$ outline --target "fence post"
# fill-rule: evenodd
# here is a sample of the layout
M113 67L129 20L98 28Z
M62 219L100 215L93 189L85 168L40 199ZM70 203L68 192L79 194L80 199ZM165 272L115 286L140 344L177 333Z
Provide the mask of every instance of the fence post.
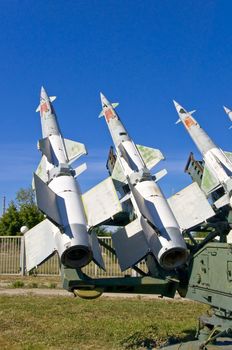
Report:
M20 274L23 276L27 275L26 274L25 257L25 240L23 235L21 238L20 255Z

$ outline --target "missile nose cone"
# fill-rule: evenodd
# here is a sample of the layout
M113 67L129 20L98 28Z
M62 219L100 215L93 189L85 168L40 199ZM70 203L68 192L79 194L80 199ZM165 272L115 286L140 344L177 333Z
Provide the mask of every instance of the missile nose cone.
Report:
M228 114L229 115L232 111L228 108L224 106L223 107L227 115Z
M104 99L105 99L105 97L102 92L100 92L100 96L101 100Z
M223 107L230 120L232 121L232 110L231 110L228 108L224 106Z
M109 105L110 105L110 103L104 95L100 92L100 96L102 105L103 108Z
M178 113L179 114L188 114L188 113L179 103L174 100L173 101L173 102Z
M41 98L47 100L48 100L48 96L46 92L46 91L42 85L41 90Z
M174 99L173 102L176 108L178 108L179 105Z

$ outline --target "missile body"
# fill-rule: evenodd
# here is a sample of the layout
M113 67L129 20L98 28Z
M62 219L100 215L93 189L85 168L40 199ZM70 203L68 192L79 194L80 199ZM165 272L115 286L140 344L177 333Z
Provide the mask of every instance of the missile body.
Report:
M180 231L178 224L161 190L151 174L139 150L130 137L122 123L114 108L115 104L111 104L101 93L101 100L103 109L102 114L105 118L107 124L115 146L118 161L130 190L130 197L137 219L126 227L125 241L122 240L122 235L113 234L113 241L119 260L120 265L123 270L133 265L150 253L154 255L161 266L166 269L173 269L183 264L186 260L188 255L185 243ZM130 237L134 238L133 243ZM128 244L128 251L125 251Z
M38 148L43 154L42 159L34 176L34 184L37 204L41 211L46 215L47 219L36 227L27 232L26 243L28 242L28 249L31 254L28 253L28 269L37 263L42 261L55 251L57 251L59 255L61 263L65 266L73 268L80 268L86 265L93 259L101 266L103 265L100 250L95 236L89 235L87 227L87 222L81 196L80 190L75 177L85 170L85 166L81 165L75 170L71 168L70 163L82 155L87 153L84 145L70 140L64 139L61 133L52 103L54 97L49 97L42 86L41 93L40 104L37 111L40 111L43 138L38 143ZM44 231L47 242L46 254L38 247L35 253L35 232L41 239L39 244L44 245L43 238ZM32 258L33 254L37 257L34 262Z
M216 145L215 144L206 133L192 116L191 112L187 112L184 108L174 101L175 107L178 113L179 117L178 122L181 121L199 150L202 155L205 164L201 187L207 195L208 195L216 190L221 187L224 188L225 194L222 200L214 204L218 207L223 205L228 204L232 205L231 199L232 191L232 154L229 152L225 152Z

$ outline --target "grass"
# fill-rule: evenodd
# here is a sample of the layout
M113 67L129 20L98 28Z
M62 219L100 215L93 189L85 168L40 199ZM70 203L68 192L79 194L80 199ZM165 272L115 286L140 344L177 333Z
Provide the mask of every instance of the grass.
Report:
M4 275L0 275L0 288L53 288L61 288L61 280L60 276L20 276Z
M207 307L198 303L142 299L120 299L102 298L88 301L76 298L54 297L16 296L18 297L0 296L0 349L25 350L59 350L63 349L88 350L100 350L147 349L162 343L169 338L187 340L194 337L198 316L206 311Z
M13 282L12 285L13 288L23 288L24 286L24 282L20 280L17 280Z

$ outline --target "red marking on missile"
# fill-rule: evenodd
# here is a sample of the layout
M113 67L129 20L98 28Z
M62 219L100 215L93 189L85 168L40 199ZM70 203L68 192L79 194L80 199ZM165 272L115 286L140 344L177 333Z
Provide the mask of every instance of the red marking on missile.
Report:
M114 118L115 116L115 115L112 109L110 108L105 111L105 116L108 123L109 121L109 120Z
M196 125L196 124L191 117L187 117L184 121L185 124L187 128L190 128L191 126Z
M41 105L40 109L41 113L48 112L49 110L49 109L46 102L45 102L42 104Z

